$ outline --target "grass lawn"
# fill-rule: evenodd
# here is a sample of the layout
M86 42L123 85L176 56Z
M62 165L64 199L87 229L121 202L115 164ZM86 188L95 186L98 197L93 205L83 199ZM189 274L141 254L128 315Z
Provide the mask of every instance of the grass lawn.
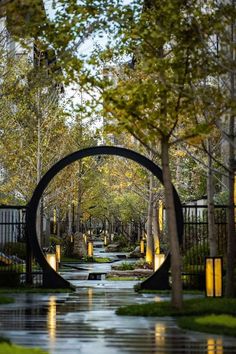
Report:
M0 354L47 354L47 352L37 348L26 348L15 345L12 345L8 343L6 343L2 342L4 343L0 343Z
M63 262L68 263L80 263L78 264L85 263L109 263L113 261L110 258L106 257L89 257L82 259L70 257L67 257L63 256L61 260L62 264Z
M176 317L177 322L179 326L188 329L203 332L226 334L227 335L236 336L236 299L212 298L195 298L197 299L185 300L184 303L183 309L179 311L171 307L171 302L155 302L137 305L131 305L119 308L116 312L118 315L141 316L157 316L161 317L168 316Z
M106 276L106 280L113 281L137 281L137 280L141 281L146 279L146 278L130 277L126 276L128 277L120 276L121 277L116 276L118 277L114 276L108 276L107 278Z
M229 315L217 315L213 314L211 315L203 316L199 316L191 317L193 316L185 317L181 317L177 318L177 322L180 327L186 329L203 332L232 336L236 337L236 317Z
M9 297L1 296L0 297L0 304L7 304L15 302L14 301L14 299Z
M1 294L14 293L41 293L45 294L48 293L69 293L74 292L74 290L70 288L66 289L55 289L31 287L21 286L23 287L15 287L17 288L11 287L8 288L4 287L0 288L0 292Z

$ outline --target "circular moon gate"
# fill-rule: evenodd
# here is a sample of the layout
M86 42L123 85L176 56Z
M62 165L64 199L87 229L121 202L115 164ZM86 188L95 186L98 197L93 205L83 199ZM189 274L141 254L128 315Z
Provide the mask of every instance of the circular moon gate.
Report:
M107 155L120 156L134 161L148 170L155 176L156 176L163 186L163 179L162 170L153 162L144 156L134 151L125 148L110 146L97 146L95 147L86 148L75 152L63 158L51 167L48 171L42 178L38 184L33 194L28 206L26 216L26 221L30 244L37 262L42 267L43 273L43 286L53 288L60 288L71 287L71 284L63 278L50 266L45 257L39 243L36 228L36 219L38 206L44 191L52 179L63 169L74 162L87 157L99 155ZM174 197L177 226L178 236L180 244L182 244L183 224L183 216L181 203L177 192L173 186ZM159 269L165 269L169 270L170 256L168 255L162 265ZM151 278L158 273L158 269ZM143 282L146 283L148 279Z

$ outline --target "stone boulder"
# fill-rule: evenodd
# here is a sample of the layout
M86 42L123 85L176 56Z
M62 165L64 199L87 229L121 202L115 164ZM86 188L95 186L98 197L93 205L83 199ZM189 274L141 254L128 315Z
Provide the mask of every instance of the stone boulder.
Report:
M143 257L143 256L140 251L140 246L137 246L133 251L129 253L128 257L131 258L139 258Z
M74 234L73 254L76 257L81 258L86 256L87 254L87 246L84 240L83 234L80 232L78 232Z
M114 252L119 251L119 243L111 243L113 244L109 244L106 248L105 251L108 252Z

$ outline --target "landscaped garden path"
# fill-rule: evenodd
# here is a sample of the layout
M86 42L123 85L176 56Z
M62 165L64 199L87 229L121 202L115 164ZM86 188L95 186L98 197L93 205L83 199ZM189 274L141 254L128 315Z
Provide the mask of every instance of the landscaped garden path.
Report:
M209 354L236 353L236 342L234 338L204 334L198 334L179 329L172 318L159 318L125 317L116 315L115 310L120 306L133 303L145 303L151 301L161 301L167 298L155 295L141 294L134 293L130 282L110 282L106 281L91 281L92 287L84 287L78 288L76 293L66 294L14 294L16 301L12 304L1 305L0 320L0 335L8 338L14 343L26 346L40 347L53 354L61 353L72 354L102 354L141 353L145 354L154 353L162 354L169 353L205 353ZM112 286L115 283L120 286Z

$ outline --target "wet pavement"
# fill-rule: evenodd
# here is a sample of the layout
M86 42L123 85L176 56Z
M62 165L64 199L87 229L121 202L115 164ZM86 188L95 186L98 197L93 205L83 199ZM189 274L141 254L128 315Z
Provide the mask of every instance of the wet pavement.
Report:
M172 353L205 354L236 354L236 342L235 338L197 333L181 330L172 318L151 318L123 316L117 316L114 311L121 305L146 303L152 301L163 301L169 298L150 294L138 294L134 292L133 287L138 281L87 280L88 273L92 271L110 271L111 263L107 264L76 264L75 266L82 267L83 271L73 270L63 272L63 276L71 281L76 287L76 292L68 294L12 294L16 303L0 306L0 335L8 338L14 343L30 347L39 347L46 350L51 354L133 354L168 354ZM102 248L96 250L97 254L102 255Z
M90 281L92 287L78 287L76 293L68 294L15 294L16 303L7 305L1 305L0 322L0 334L9 338L12 342L26 346L36 346L47 350L52 354L62 353L73 354L79 353L84 354L126 354L130 353L145 354L154 353L158 354L173 353L204 353L211 354L236 353L236 342L234 338L219 336L200 334L179 329L172 318L162 318L124 317L115 315L115 309L120 306L133 303L145 303L151 301L163 301L167 298L154 295L134 293L130 282L115 282L121 285L114 287L111 281Z

